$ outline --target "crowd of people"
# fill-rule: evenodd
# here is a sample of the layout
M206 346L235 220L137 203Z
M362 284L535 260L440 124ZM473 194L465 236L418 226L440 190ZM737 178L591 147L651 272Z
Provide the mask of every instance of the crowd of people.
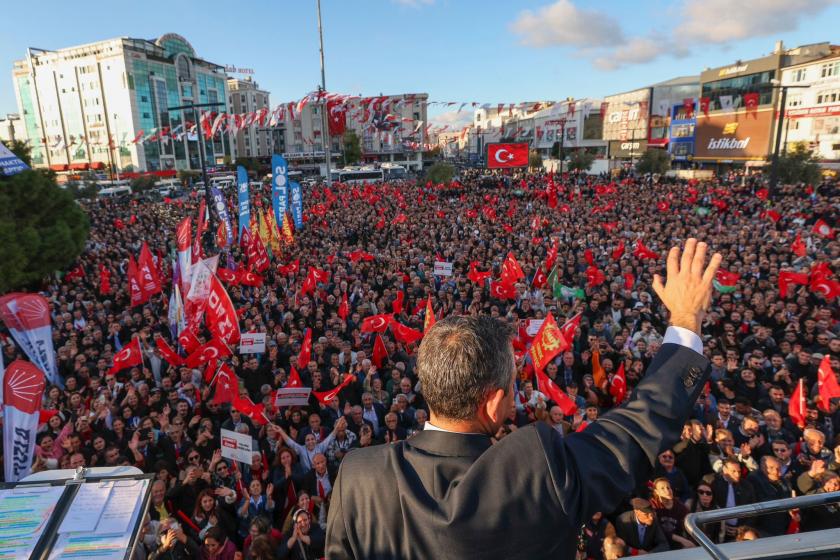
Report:
M712 380L697 403L680 442L659 454L646 487L638 488L619 511L600 512L580 529L580 558L602 559L695 546L682 525L687 513L840 489L840 415L836 401L820 405L816 369L827 355L834 373L840 373L840 327L837 303L806 284L779 285L780 271L837 270L840 242L813 230L814 223L837 224L837 184L789 185L768 196L761 176L727 175L704 181L533 174L491 177L465 171L456 183L437 185L411 180L362 185L317 185L305 191L304 227L272 254L260 286L227 285L243 332L268 333L265 354L233 354L223 360L237 373L240 394L265 407L262 415L215 402L214 371L169 364L154 341L161 337L177 349L168 310L177 222L198 212L199 195L163 200L100 200L83 203L91 221L90 239L78 263L84 273L47 281L41 289L52 305L53 336L63 387L48 386L42 408L58 412L40 427L34 470L131 464L154 476L151 506L136 553L139 559L309 559L322 557L331 492L342 458L356 448L394 443L423 430L429 415L414 368L418 342L399 332L399 324L422 332L430 308L437 319L455 314L489 314L514 326L518 373L516 405L496 440L531 422L546 422L568 438L617 405L609 386L622 367L628 387L626 401L659 347L669 318L651 288L654 273L663 273L667 249L692 235L724 255L722 268L738 276L717 291L703 327L704 352L712 362ZM703 529L716 543L840 526L840 511L829 506L709 525ZM581 314L568 350L557 356L544 370L576 403L577 410L567 415L539 386L525 352L537 323L551 313L559 324ZM165 289L141 306L132 307L126 275L130 255L136 257L145 241L160 263ZM275 408L272 391L287 385L294 368L305 386L319 393L342 385L337 397L323 404L313 395L306 406ZM221 457L220 428L251 435L255 452L250 465ZM213 227L202 245L206 255L220 254L227 268L248 269L247 253L237 244L218 249ZM144 351L143 365L111 372L114 354L138 337ZM525 273L506 294L493 288L510 253ZM788 400L802 378L808 395L805 425L790 418ZM385 332L367 332L365 318L392 313ZM251 195L252 210L270 206L270 185ZM296 370L306 331L312 336L311 361ZM6 363L24 354L8 336L2 346ZM304 286L311 267L328 273L312 291ZM435 261L452 262L452 276L433 275ZM110 292L100 291L103 271L110 277ZM211 340L204 327L197 333L200 344ZM385 356L374 348L378 336L384 341Z

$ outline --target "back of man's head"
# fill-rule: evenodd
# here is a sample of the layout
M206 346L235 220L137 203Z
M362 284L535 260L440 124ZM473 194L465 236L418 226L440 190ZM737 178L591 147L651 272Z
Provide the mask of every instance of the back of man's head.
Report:
M453 420L469 420L475 417L479 406L492 390L501 389L508 392L515 369L511 340L512 332L506 324L496 319L485 316L469 317L451 316L436 323L424 337L417 357L417 369L423 390L423 395L434 414Z

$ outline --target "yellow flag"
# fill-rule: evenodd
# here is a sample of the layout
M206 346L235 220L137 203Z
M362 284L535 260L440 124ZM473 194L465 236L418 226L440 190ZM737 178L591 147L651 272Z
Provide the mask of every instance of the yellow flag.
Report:
M291 218L288 214L284 214L283 225L282 230L283 238L286 244L293 244L294 240L293 230L291 224Z
M265 212L267 222L269 230L271 250L274 255L279 255L281 250L280 235L274 217L273 212L269 210Z

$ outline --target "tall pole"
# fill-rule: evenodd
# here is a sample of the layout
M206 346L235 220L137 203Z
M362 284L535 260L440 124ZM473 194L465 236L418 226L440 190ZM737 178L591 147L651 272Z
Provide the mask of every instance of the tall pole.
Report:
M327 115L327 102L322 95L326 95L324 52L323 31L321 13L321 4L320 0L316 0L320 50L321 89L322 125L322 132L324 140L326 183L331 185L331 141L329 131L329 121Z
M769 183L768 188L770 199L774 196L778 180L778 171L779 153L781 144L782 130L782 125L784 121L784 113L786 104L787 86L780 86L781 92L781 101L776 129L776 135L773 155L772 157Z

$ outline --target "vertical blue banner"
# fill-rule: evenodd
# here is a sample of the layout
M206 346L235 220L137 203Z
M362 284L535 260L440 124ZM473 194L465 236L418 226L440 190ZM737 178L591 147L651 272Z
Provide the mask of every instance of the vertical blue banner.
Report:
M237 238L241 235L242 229L249 228L250 220L249 182L248 173L243 166L237 166L238 202L238 226Z
M225 226L226 232L226 244L229 248L233 243L233 232L225 198L217 187L210 187L212 199L218 216Z
M302 188L300 184L296 182L291 182L290 185L291 210L295 228L298 231L302 229L303 225L303 215L302 192Z
M285 213L288 207L288 168L286 160L278 154L272 155L272 203L275 220L278 228L282 231L284 221Z

